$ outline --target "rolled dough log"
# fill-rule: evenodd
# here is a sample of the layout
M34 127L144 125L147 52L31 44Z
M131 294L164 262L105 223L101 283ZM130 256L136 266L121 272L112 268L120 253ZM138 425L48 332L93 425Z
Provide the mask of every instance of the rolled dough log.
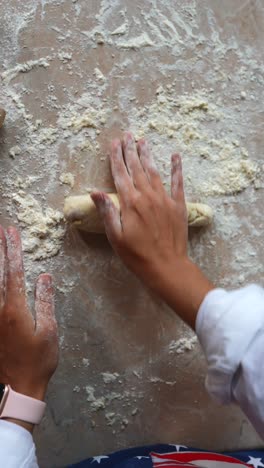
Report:
M5 119L6 113L4 109L0 108L0 128L1 128L3 124Z
M104 226L90 195L75 196L71 196L65 199L64 212L65 219L69 222L74 224L79 229L94 233L104 233ZM213 216L213 211L208 205L197 203L187 203L188 217L188 225L192 227L206 226L211 223ZM108 195L119 209L119 202L116 194L108 194Z

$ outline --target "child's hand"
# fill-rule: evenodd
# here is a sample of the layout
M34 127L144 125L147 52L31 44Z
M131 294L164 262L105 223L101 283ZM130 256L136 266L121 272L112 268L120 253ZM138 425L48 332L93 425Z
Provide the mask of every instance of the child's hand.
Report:
M113 247L127 266L141 278L146 283L152 285L158 272L172 262L176 265L187 258L187 215L184 197L181 162L179 155L172 155L172 199L168 196L164 188L146 141L142 140L136 145L132 134L126 132L123 142L116 140L111 145L111 167L121 207L121 214L113 205L107 195L100 193L94 193L92 197L104 219L107 235Z
M120 203L121 211L120 213L105 193L93 193L92 197L104 221L107 235L113 247L127 266L150 287L155 289L173 308L185 306L185 296L192 298L192 279L197 280L197 271L204 278L197 268L189 260L187 254L187 241L188 237L187 214L184 196L181 160L178 155L172 155L171 184L171 198L166 193L147 144L143 139L136 145L132 133L126 133L122 142L116 139L112 144L110 160L112 172ZM196 313L204 295L202 290L202 298L191 300L192 306L196 308ZM185 314L183 318L194 325Z

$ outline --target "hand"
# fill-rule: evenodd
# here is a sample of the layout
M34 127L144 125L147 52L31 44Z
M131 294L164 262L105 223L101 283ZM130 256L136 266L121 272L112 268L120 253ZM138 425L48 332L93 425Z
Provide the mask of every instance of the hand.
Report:
M40 400L44 399L48 383L58 364L58 346L57 325L54 313L54 294L51 275L43 274L37 278L35 293L35 308L36 318L34 319L27 304L24 280L24 271L20 236L17 230L11 227L5 232L0 225L0 383L9 384L13 390L26 395Z
M172 169L171 173L172 181L171 199L166 193L147 144L146 140L139 140L137 148L132 134L126 132L123 142L116 140L112 143L111 152L111 168L119 198L121 210L121 219L119 211L111 203L106 194L94 193L92 197L103 217L108 237L112 245L127 266L147 283L152 282L161 266L176 261L181 261L187 258L187 214L184 196L181 163L180 157L176 154L172 156Z
M197 311L206 293L213 287L200 271L189 259L187 253L188 230L187 219L187 213L184 194L181 160L179 155L174 154L171 159L171 198L166 193L146 141L142 139L136 144L132 134L128 132L124 135L123 141L116 140L112 143L110 159L112 172L120 203L120 213L105 193L96 192L91 195L104 221L106 232L109 240L115 250L127 266L150 287L156 290L167 303L177 310L184 320L194 327Z

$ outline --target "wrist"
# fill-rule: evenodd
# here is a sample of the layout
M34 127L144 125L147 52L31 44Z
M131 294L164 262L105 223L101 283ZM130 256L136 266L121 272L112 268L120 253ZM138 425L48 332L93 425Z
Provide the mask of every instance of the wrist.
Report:
M29 423L19 420L12 418L5 418L4 420L13 424L15 424L25 429L32 434L35 426L34 425L34 424Z
M46 388L43 386L29 386L24 384L22 385L11 385L6 386L2 397L1 418L13 424L15 424L23 428L32 433L34 428L35 424L39 424L44 412L46 404L43 402Z
M33 398L37 400L44 401L46 393L47 387L46 385L28 385L24 383L22 384L18 384L12 385L11 383L11 388L16 392L29 397Z
M196 319L200 306L208 292L215 288L214 286L201 271L186 255L182 257L178 258L174 261L162 266L157 270L150 283L149 286L156 291L163 300L187 323L195 330L195 325Z

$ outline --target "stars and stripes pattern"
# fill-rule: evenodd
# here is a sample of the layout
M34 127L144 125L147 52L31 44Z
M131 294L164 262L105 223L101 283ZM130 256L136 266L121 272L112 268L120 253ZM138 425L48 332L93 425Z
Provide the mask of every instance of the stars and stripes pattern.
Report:
M222 468L234 468L247 467L250 466L241 461L233 457L222 454L204 452L192 451L187 451L179 453L170 453L164 454L150 453L154 468L168 468L179 467L184 468L193 467L197 467L197 466L206 468L211 466L215 467L218 466Z
M264 451L246 451L227 453L217 453L189 448L183 445L161 445L129 449L107 455L96 456L74 465L69 466L68 468L86 468L90 467L107 468L172 468L176 467L185 468L192 468L196 467L203 468L240 468L244 467L259 468L264 468Z

